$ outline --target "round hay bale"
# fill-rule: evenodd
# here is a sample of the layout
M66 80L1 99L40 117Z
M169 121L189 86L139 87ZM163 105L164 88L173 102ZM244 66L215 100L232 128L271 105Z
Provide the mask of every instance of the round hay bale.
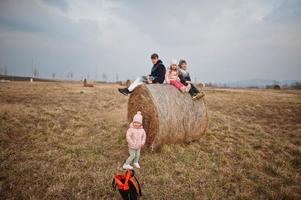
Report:
M128 103L128 120L130 123L137 111L141 111L143 116L143 125L147 135L146 143L152 150L164 144L178 143L191 141L199 139L206 131L208 123L208 117L205 103L203 99L195 101L192 100L189 94L184 94L171 85L163 84L145 84L136 88L130 96Z

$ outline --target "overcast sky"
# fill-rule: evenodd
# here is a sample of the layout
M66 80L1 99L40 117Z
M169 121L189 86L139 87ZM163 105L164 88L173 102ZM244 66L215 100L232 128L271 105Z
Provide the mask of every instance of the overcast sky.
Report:
M156 51L167 66L171 59L187 59L190 73L200 81L222 82L258 78L263 78L279 80L296 79L301 79L301 0L260 0L188 1L173 0L169 1L155 0L149 1L135 0L127 1L85 0L0 0L0 70L6 68L10 74L31 76L32 70L32 59L41 77L51 77L51 72L56 72L58 78L66 78L68 72L73 71L75 78L89 77L94 80L96 72L99 81L103 72L112 80L116 80L116 74L122 79L132 79L139 75L148 74L152 66L149 56Z

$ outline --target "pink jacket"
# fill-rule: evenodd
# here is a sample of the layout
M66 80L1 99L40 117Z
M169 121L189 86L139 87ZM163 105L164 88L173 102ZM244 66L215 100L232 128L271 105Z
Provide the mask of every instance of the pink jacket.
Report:
M144 129L143 128L143 127L138 129L134 128L132 122L130 125L130 128L127 130L126 137L128 143L128 147L132 149L141 149L141 147L145 144L146 138L146 134Z
M166 73L165 79L168 84L170 84L170 80L179 80L178 74L178 70L174 70L168 69Z

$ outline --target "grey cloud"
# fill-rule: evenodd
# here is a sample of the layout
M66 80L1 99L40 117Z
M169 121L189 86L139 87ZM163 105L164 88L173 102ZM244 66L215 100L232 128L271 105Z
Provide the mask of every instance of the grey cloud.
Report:
M98 33L97 25L93 21L89 20L85 20L75 21L68 18L58 13L50 11L46 8L39 4L29 4L25 2L10 1L1 5L0 20L0 28L4 29L8 28L17 31L32 32L37 33L46 34L52 37L62 37L65 39L76 39L88 37L90 38L94 35Z
M66 11L67 11L69 7L69 3L65 0L41 0L52 6L54 6L65 12Z
M271 13L264 18L265 21L275 23L284 23L293 24L297 23L300 24L301 22L301 1L299 0L287 0L289 1L284 1L279 5L274 8Z
M20 73L30 70L31 59L34 58L46 76L55 71L65 74L72 69L78 78L88 74L93 78L98 65L98 78L104 71L113 81L117 72L120 78L127 79L149 72L151 64L149 60L149 55L154 52L158 52L166 64L173 58L188 58L190 73L199 80L220 82L224 81L254 78L287 79L297 79L301 71L300 65L301 51L300 37L301 33L300 16L300 1L293 0L261 1L240 1L236 0L220 1L158 1L100 1L108 10L97 7L96 12L86 17L80 13L74 13L76 20L67 16L77 3L73 1L0 1L0 67L4 65L10 66L12 71ZM78 1L89 5L85 9L96 6L96 1ZM107 6L113 2L116 6ZM98 12L105 14L97 16ZM23 67L26 62L27 68Z

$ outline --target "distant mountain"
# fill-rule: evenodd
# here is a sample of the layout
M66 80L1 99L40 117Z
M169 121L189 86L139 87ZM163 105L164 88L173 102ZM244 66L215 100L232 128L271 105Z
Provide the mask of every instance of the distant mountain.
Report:
M268 79L250 79L248 80L234 81L226 82L225 84L229 87L264 87L268 85L272 85L276 84L283 85L290 85L296 82L301 82L301 80L284 80L280 81Z

